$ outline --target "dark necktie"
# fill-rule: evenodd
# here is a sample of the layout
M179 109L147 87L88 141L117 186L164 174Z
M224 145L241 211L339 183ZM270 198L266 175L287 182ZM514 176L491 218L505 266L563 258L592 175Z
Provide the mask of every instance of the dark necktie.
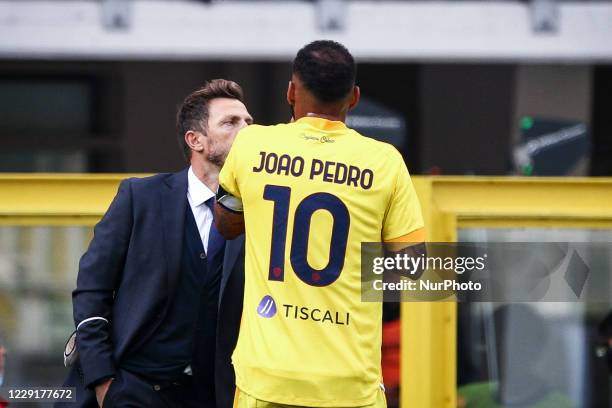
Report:
M211 211L213 216L213 221L210 228L208 242L207 254L207 258L211 259L218 251L224 247L225 241L223 237L218 231L215 225L215 217L214 208L215 198L211 196L205 203Z

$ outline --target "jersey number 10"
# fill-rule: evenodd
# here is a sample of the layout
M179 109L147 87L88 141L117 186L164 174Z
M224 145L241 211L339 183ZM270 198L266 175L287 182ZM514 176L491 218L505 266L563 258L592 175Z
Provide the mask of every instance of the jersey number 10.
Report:
M291 266L298 277L308 285L320 287L329 285L338 279L342 271L344 265L350 221L349 211L344 203L337 197L328 193L320 192L309 195L300 202L295 211L290 253ZM278 281L284 281L284 270L288 220L291 189L285 186L266 185L264 190L263 199L275 202L274 206L269 273L269 280ZM333 223L328 264L322 269L314 269L308 264L307 256L311 219L316 210L326 210L333 216Z

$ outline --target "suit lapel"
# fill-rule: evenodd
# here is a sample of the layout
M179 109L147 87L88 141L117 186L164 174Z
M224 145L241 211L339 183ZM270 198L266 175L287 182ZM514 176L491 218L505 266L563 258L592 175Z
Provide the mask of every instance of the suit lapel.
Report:
M184 232L185 213L187 202L187 169L173 174L165 180L166 187L161 191L161 213L164 245L165 251L169 294L171 299L173 297L179 276Z
M245 241L245 237L246 236L242 235L237 238L230 241L226 241L226 245L223 263L222 276L220 286L219 305L224 294L224 291L235 264L237 261Z

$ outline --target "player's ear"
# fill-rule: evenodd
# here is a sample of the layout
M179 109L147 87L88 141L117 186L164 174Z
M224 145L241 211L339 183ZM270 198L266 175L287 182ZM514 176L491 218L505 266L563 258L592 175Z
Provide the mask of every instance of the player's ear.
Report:
M295 84L290 80L288 84L287 93L286 97L287 101L290 106L294 106L295 102Z
M199 132L193 131L194 130L190 130L185 133L185 141L188 146L192 150L200 152L204 150L204 147L201 141L200 136L202 136L203 135Z
M360 90L359 86L355 85L353 88L353 93L352 91L351 99L349 105L349 110L353 109L359 102L360 98Z

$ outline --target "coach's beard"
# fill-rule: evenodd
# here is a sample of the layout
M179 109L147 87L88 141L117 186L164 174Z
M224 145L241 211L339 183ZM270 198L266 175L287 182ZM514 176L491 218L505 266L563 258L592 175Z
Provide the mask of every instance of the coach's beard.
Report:
M220 169L222 168L224 164L228 154L228 152L222 152L224 153L216 152L211 152L207 157L208 162L209 162L215 166Z

